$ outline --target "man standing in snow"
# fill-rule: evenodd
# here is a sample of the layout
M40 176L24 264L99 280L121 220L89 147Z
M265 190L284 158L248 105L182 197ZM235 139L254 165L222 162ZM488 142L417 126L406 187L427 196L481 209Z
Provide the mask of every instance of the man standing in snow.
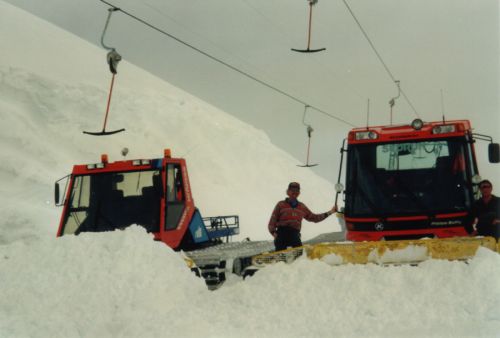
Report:
M500 198L492 194L492 183L488 180L482 180L479 185L482 197L475 202L474 208L474 212L476 219L476 231L473 235L491 236L499 238L500 234Z
M304 218L308 221L317 223L322 221L338 210L335 205L331 210L321 214L314 214L301 202L297 199L300 194L300 184L296 182L291 182L288 187L287 194L288 198L282 201L278 202L271 216L268 226L268 230L274 238L274 242L276 251L285 249L289 247L297 247L302 245L300 237L301 223Z

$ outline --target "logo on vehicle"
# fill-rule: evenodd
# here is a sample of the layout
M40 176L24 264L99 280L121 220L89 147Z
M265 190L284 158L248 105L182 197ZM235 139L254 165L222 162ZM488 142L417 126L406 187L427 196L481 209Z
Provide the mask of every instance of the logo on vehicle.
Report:
M377 222L375 225L375 229L378 231L380 231L384 230L384 224L381 222Z
M197 238L197 239L202 237L203 235L201 226L200 228L199 226L195 232L195 238Z

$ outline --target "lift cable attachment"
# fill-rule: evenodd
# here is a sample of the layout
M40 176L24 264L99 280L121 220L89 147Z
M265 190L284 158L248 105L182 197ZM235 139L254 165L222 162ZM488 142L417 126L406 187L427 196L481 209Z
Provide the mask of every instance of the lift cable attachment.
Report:
M106 131L107 122L111 100L115 77L117 73L117 68L118 64L122 59L121 55L112 47L106 46L104 42L104 37L106 32L113 12L118 10L120 8L112 7L107 10L109 11L108 15L103 32L101 36L101 45L109 51L106 57L107 62L109 66L110 71L112 75L111 83L109 91L103 127L102 131L98 132L93 132L83 131L84 134L92 135L97 136L101 136L110 135L121 132L126 130L123 128L112 131Z
M256 82L290 99L303 105L307 104L304 100L286 92L242 70L194 46L167 32L137 16L123 9L116 7L106 0L99 0L103 3L116 9L129 17L150 28L176 41L181 44L226 67L246 77L251 80ZM320 107L311 106L311 108L316 110L316 111L336 120L353 127L357 126L350 122L319 108Z
M319 1L317 0L307 0L309 4L309 17L308 32L307 49L296 49L292 48L291 50L296 52L307 53L312 53L321 51L326 50L326 48L312 49L310 49L311 34L312 20L312 11L313 5L314 5Z
M311 125L310 125L305 122L305 120L307 109L311 107L309 105L305 105L304 110L302 123L307 127L306 129L308 137L307 155L306 164L304 165L297 165L300 167L311 167L319 165L317 164L309 164L310 146L311 141L312 133L314 130Z
M104 42L104 38L113 12L120 10L121 9L114 7L112 7L107 10L109 11L108 15L103 32L101 36L101 44L103 48L108 50L109 52L107 55L107 61L109 65L110 69L110 71L114 74L118 73L117 72L117 67L118 63L122 58L120 54L118 53L114 47L107 46Z
M395 104L395 100L399 98L401 94L400 81L398 80L396 80L394 81L397 86L398 90L398 94L397 96L392 98L389 102L390 106L390 125L394 124L393 123L393 108Z

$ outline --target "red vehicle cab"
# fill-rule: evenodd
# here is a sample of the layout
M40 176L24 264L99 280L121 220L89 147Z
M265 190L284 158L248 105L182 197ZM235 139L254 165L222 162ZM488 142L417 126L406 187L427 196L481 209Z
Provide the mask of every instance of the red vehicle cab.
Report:
M472 230L472 208L480 179L474 149L474 139L488 136L473 134L469 121L463 120L425 123L418 119L410 125L384 126L352 129L348 134L347 149L342 148L342 153L347 152L345 192L344 225L346 229L346 239L354 241L372 241L429 237L442 237L465 236ZM491 143L490 148L490 162L498 162L498 144Z
M155 239L163 242L174 249L195 249L214 242L218 238L230 236L239 233L239 223L238 216L225 216L203 219L194 204L185 160L181 158L172 158L167 148L163 158L151 159L140 159L108 162L107 155L102 155L101 162L93 164L75 165L71 174L55 183L56 205L63 205L63 210L57 235L78 234L82 232L99 232L125 228L133 224L141 225L149 232L154 234ZM64 200L59 204L59 181L66 179L66 192ZM223 230L216 226L222 219L226 225Z

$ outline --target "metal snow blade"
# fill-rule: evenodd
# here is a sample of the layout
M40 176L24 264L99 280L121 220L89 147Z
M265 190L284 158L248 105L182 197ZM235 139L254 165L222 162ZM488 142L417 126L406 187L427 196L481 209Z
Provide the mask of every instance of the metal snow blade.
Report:
M111 17L112 13L119 9L114 7L107 10L109 11L105 26L101 38L101 45L109 51L106 57L109 68L112 75L111 83L108 98L103 127L102 131L98 132L93 132L83 131L84 135L85 134L96 136L103 136L115 134L126 130L123 128L112 131L106 131L107 120L109 112L110 105L113 88L115 77L117 73L117 67L122 58L120 54L112 47L106 46L104 42L104 37Z
M325 50L326 50L326 48L312 49L310 47L311 34L312 18L312 6L317 3L318 0L308 0L310 9L309 14L308 38L307 44L307 48L305 49L298 49L292 48L291 50L296 52L307 53L312 53L319 52Z

